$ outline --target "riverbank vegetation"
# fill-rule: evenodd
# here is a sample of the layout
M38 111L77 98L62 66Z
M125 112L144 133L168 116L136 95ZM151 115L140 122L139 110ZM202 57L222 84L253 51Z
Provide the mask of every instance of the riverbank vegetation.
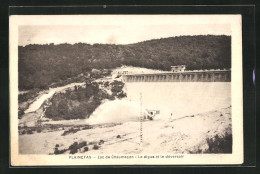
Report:
M222 137L217 135L216 134L214 138L207 138L206 140L209 148L208 149L205 153L232 153L232 139L233 141L232 135L233 134L229 133L226 132Z
M218 36L208 35L206 36L184 36L174 37L145 41L134 44L123 45L103 44L94 44L92 45L83 43L71 44L62 44L56 45L52 44L38 45L36 44L24 46L19 46L18 51L19 63L18 61L19 81L19 90L26 90L35 88L46 89L52 84L57 82L61 82L67 79L75 77L85 73L91 72L91 70L96 69L95 73L98 74L100 69L111 69L124 65L135 66L154 69L165 70L170 70L170 65L178 65L185 64L189 70L196 69L227 68L231 67L231 36Z
M26 93L20 94L18 96L18 101L19 103L28 101L29 100L36 97L40 91L40 89L36 88L34 89L33 89Z
M123 92L124 83L120 81L114 81L110 83L104 82L99 83L95 82L88 80L90 81L86 81L86 87L79 87L75 86L75 88L71 90L70 88L63 93L57 93L50 99L50 103L45 112L46 117L55 120L60 120L81 119L88 118L94 111L102 102L102 100L108 99L109 100L113 100L116 98L122 98L127 95ZM108 94L107 91L102 88L106 83L107 88L112 91L112 94Z

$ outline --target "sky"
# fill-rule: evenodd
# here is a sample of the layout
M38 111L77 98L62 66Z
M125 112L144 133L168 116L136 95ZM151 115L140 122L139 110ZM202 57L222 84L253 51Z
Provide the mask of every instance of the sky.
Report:
M87 20L82 19L83 22L69 23L73 18L64 22L55 22L53 18L49 23L46 19L41 23L26 22L19 26L19 35L18 44L22 46L30 44L44 44L55 43L53 44L68 43L72 44L80 42L92 44L96 43L107 44L128 44L135 43L147 40L163 38L186 35L231 35L230 25L227 23L218 21L214 23L210 19L204 20L207 22L194 22L190 20L186 22L179 22L182 20L172 20L158 16L152 18L150 17L137 18L129 17L130 18L122 17L117 19L117 17L111 18L95 18L88 16Z

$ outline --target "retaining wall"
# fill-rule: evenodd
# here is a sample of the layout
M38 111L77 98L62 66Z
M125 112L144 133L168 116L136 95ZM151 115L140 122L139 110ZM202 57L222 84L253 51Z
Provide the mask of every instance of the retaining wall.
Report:
M210 70L206 71L194 71L174 72L161 73L147 74L137 74L123 75L123 80L126 82L230 82L231 80L231 70Z

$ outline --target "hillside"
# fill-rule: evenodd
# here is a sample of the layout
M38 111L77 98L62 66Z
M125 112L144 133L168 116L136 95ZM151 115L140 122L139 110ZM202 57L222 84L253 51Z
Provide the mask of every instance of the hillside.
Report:
M231 36L218 36L208 35L206 36L183 36L159 39L152 40L126 45L98 44L93 45L81 43L73 44L62 44L56 45L52 44L19 46L19 63L18 67L19 73L19 89L23 90L35 88L46 88L51 84L89 71L93 68L100 69L108 69L118 67L125 65L142 67L154 69L169 70L170 66L183 64L187 65L187 69L200 69L223 68L231 68Z

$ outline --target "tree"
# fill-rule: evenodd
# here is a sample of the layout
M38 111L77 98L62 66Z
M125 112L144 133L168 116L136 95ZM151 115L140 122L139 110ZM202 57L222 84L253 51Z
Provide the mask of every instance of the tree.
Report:
M126 65L142 67L165 70L169 70L170 65L178 65L185 64L187 69L200 68L204 68L209 69L213 67L216 68L231 68L231 36L226 36L202 35L200 36L186 36L172 37L160 39L155 39L127 45L95 44L93 45L80 43L76 44L62 44L56 45L52 44L40 45L34 44L36 45L19 46L18 51L19 63L18 61L19 81L19 89L46 88L51 84L60 80L64 80L68 79L84 72L90 72L93 68L101 70L105 68L114 68L126 64ZM93 74L93 77L97 78L102 76L102 74Z

